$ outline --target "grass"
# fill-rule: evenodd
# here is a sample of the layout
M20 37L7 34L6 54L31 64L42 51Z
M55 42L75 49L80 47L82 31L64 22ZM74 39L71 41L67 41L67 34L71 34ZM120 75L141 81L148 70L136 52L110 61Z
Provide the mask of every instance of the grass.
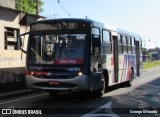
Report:
M160 61L151 61L147 62L143 62L143 69L148 69L160 66Z

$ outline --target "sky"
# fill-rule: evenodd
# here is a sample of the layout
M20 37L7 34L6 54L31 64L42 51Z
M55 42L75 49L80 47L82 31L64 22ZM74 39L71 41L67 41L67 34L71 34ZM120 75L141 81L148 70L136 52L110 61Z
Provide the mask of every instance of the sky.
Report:
M52 18L86 18L86 17L93 20L98 21L102 23L107 24L135 33L142 35L143 39L143 47L147 48L151 48L160 47L160 0L41 0L45 3L44 4L42 8L45 10L39 14L48 18L48 19Z

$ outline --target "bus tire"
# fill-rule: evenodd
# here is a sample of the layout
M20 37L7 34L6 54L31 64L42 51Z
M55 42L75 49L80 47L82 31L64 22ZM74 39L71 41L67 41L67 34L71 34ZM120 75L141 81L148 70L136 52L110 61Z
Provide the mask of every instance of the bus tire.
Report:
M109 79L108 70L105 70L103 73L103 74L105 78L105 93L109 91L110 90L109 87Z
M127 87L131 87L133 85L134 73L133 69L131 67L131 72L130 76L129 81L127 81L126 85Z
M57 97L59 94L59 92L57 91L49 91L49 95L52 97Z
M99 97L103 96L103 95L106 91L105 92L106 86L106 81L104 77L104 75L102 75L101 82L101 88L96 91L93 92L93 93L95 97Z

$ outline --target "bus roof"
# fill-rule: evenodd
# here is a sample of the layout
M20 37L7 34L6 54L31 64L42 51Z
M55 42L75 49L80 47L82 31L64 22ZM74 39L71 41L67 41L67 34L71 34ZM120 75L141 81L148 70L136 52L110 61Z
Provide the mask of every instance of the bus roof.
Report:
M92 24L93 27L97 27L104 28L104 24L90 19L76 18L62 18L58 19L45 19L36 21L33 23L37 23L40 22L38 23L42 22L46 22L59 21L80 21Z
M97 27L109 30L115 32L126 35L132 36L136 38L136 40L140 40L141 38L141 36L137 34L124 30L110 25L101 23L90 19L76 18L61 18L59 19L47 19L35 21L33 24L36 23L45 22L60 21L80 21L84 22L89 23L94 27Z
M140 39L141 37L142 39L141 35L137 34L124 30L120 28L115 27L107 24L105 24L105 28L108 30L112 30L111 31L115 32L126 35L132 36L136 38L136 40L141 40ZM138 38L138 39L137 39L137 38Z

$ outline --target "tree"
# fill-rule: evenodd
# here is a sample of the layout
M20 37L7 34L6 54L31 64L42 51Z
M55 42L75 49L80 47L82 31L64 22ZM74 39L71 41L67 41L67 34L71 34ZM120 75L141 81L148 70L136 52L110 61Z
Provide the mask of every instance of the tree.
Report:
M36 13L37 9L36 2L38 1L38 13L39 13L43 11L42 6L43 4L42 0L14 0L16 1L16 8L17 10L31 14L36 14L37 12Z
M142 51L143 55L147 55L148 53L148 52L146 48L142 48Z

